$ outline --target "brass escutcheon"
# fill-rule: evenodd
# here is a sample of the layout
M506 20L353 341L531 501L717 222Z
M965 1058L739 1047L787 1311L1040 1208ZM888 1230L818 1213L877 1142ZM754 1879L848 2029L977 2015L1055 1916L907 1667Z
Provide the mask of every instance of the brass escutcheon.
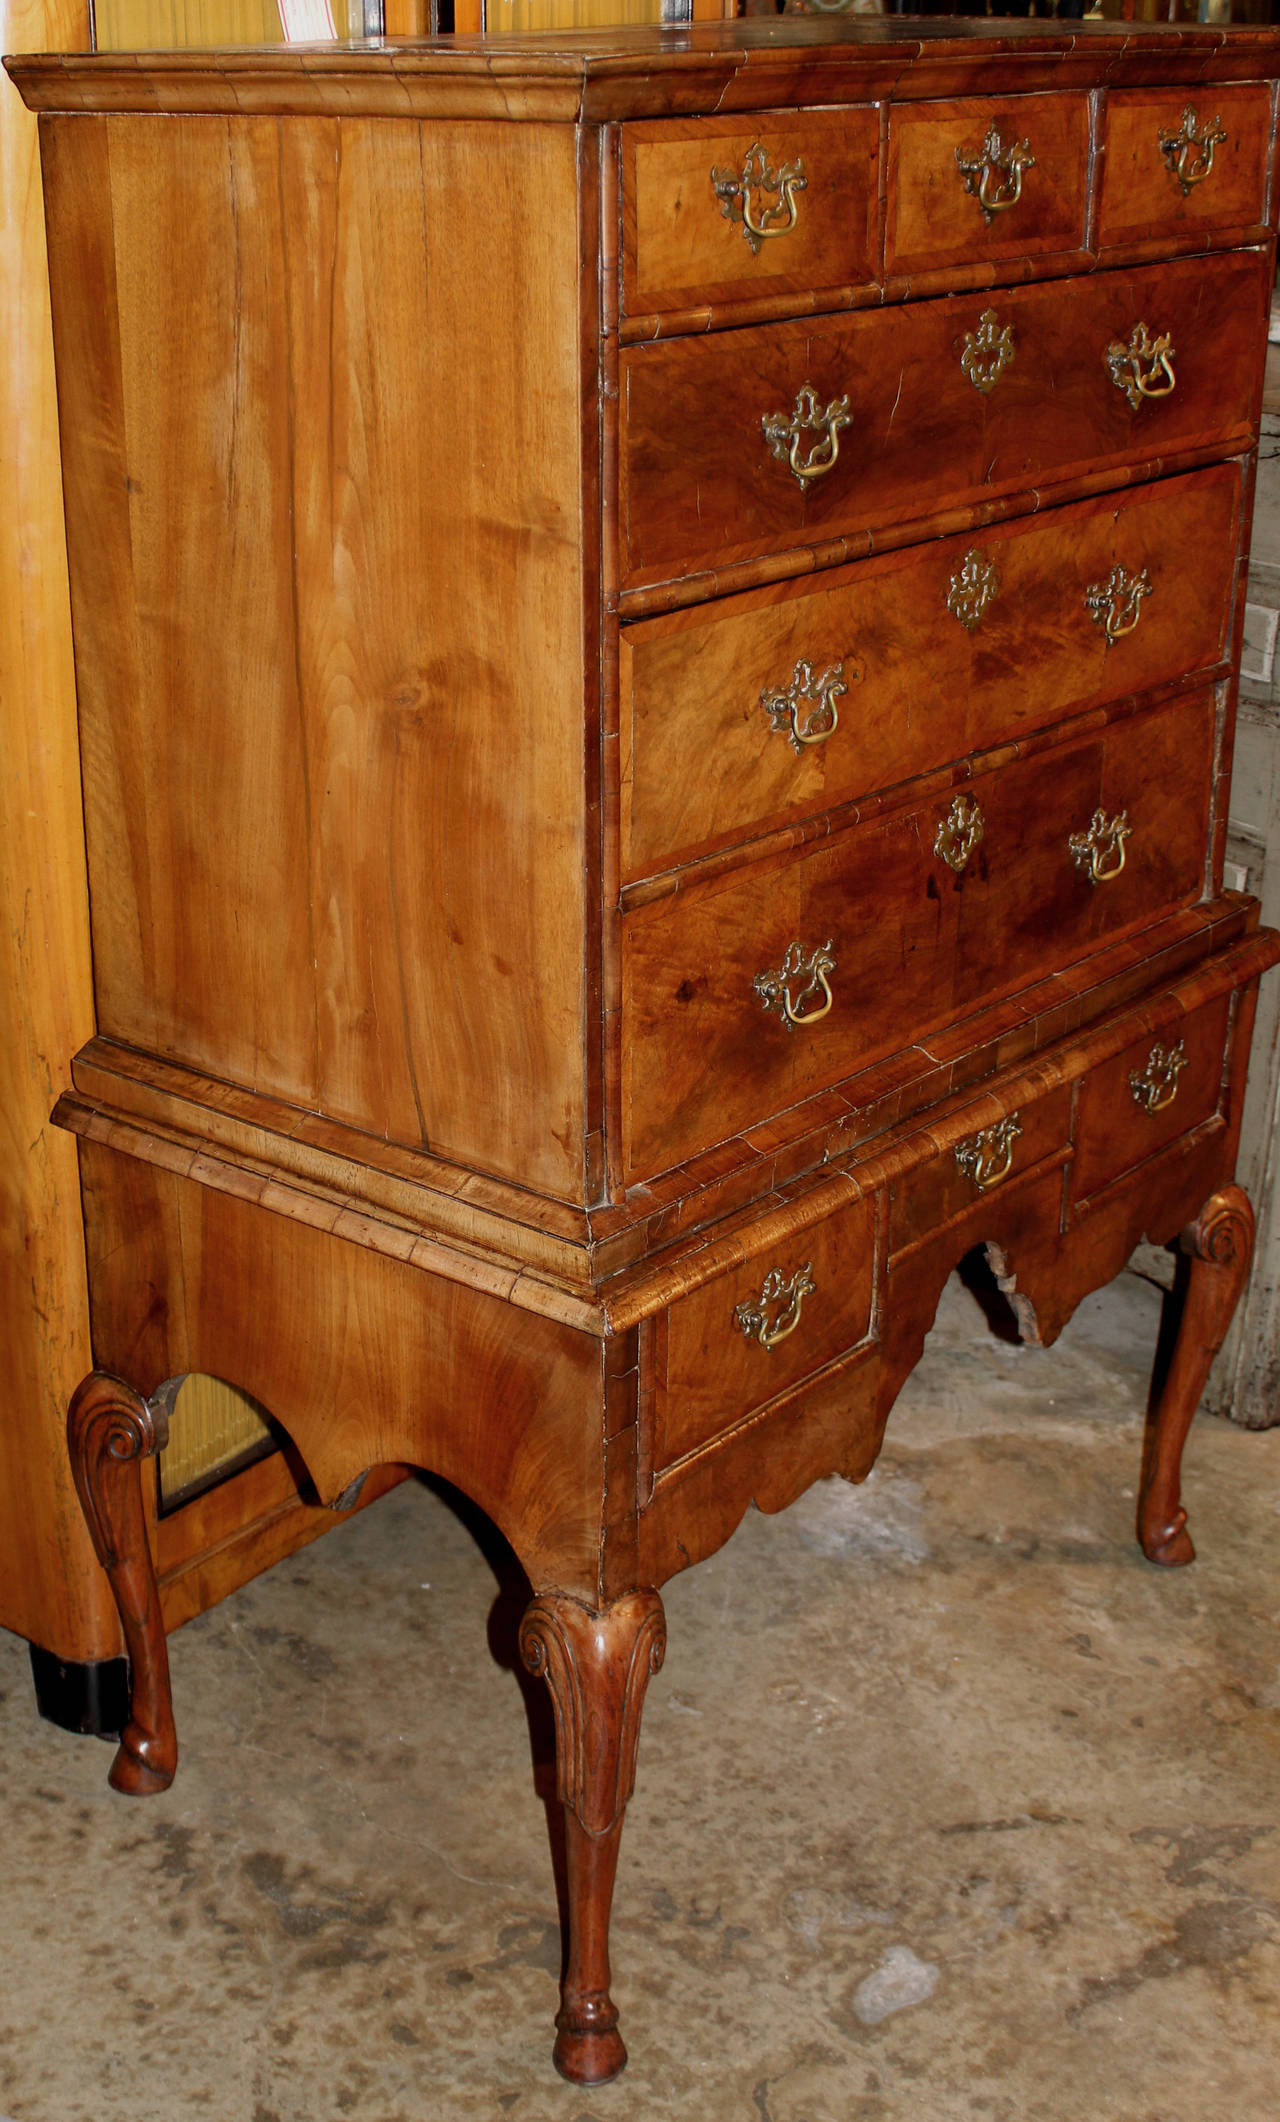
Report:
M1150 1115L1171 1105L1177 1094L1178 1078L1187 1061L1184 1044L1180 1041L1168 1052L1159 1043L1152 1047L1145 1071L1130 1071L1129 1086L1135 1102Z
M1005 370L1015 358L1013 325L1000 326L996 311L989 309L980 314L977 333L966 331L961 356L962 370L975 389L986 396L994 390Z
M1017 1114L1012 1114L956 1145L954 1153L957 1166L982 1191L997 1184L1009 1174L1013 1161L1013 1143L1023 1132Z
M1088 831L1071 834L1068 840L1069 851L1077 867L1086 871L1091 885L1107 882L1119 876L1125 867L1125 843L1132 831L1127 819L1127 812L1123 810L1110 819L1101 808L1094 812Z
M831 954L831 938L806 958L799 940L790 943L777 973L761 972L753 980L753 989L766 1012L776 1012L788 1030L810 1026L824 1017L832 1007L833 997L827 976L836 970L836 962ZM819 994L825 998L820 1006L806 1011L803 1006L808 996Z
M797 394L792 414L778 413L762 417L762 431L773 455L786 464L802 485L825 475L835 467L839 450L839 432L850 425L849 400L847 394L833 400L820 412L816 389L807 381ZM803 434L815 432L824 436L802 461L800 452Z
M1219 116L1199 126L1194 107L1189 106L1183 111L1180 129L1158 131L1159 148L1169 174L1178 184L1185 195L1210 175L1213 168L1215 147L1228 137Z
M838 727L837 699L847 694L843 661L829 667L816 677L809 661L801 659L795 665L791 684L784 688L769 686L762 688L759 701L768 716L771 729L787 736L798 756L807 747L828 741Z
M807 188L807 176L803 159L792 161L775 170L761 141L755 141L746 153L740 174L726 167L714 167L710 174L711 185L721 205L722 216L733 224L740 225L753 254L758 254L764 241L787 234L796 226L798 214L795 194ZM774 195L773 205L762 204L758 212L753 214L752 195Z
M1133 575L1117 562L1105 583L1090 585L1086 590L1084 602L1095 623L1102 628L1108 648L1136 628L1141 614L1141 601L1152 593L1152 584L1146 568Z
M987 132L980 150L967 150L957 147L955 151L956 163L966 193L977 198L988 226L998 213L1015 205L1020 199L1024 172L1037 166L1027 138L1005 147L998 129L993 124Z
M1143 399L1155 399L1170 395L1175 389L1176 379L1173 366L1175 353L1169 333L1152 336L1145 322L1140 322L1133 328L1127 345L1115 340L1109 344L1105 359L1112 382L1127 397L1132 409L1137 410Z
M961 794L954 799L945 818L938 826L933 851L957 874L962 872L984 835L985 819L980 807L970 796Z
M745 1337L769 1351L788 1337L798 1326L805 1297L817 1294L810 1263L805 1263L787 1280L780 1268L772 1268L765 1277L759 1298L743 1300L734 1308L735 1322Z
M999 580L994 567L977 547L965 554L958 569L950 578L946 602L948 611L971 633L978 627L987 608L999 591Z

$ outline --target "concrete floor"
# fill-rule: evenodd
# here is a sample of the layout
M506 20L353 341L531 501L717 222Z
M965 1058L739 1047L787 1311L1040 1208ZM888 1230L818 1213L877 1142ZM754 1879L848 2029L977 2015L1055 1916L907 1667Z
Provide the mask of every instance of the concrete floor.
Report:
M1280 1435L1198 1424L1189 1448L1187 1494L1201 1560L1180 1574L1145 1565L1130 1537L1140 1429L1160 1294L1132 1274L1085 1306L1051 1353L1002 1345L957 1284L895 1418L881 1463L863 1490L823 1483L777 1520L753 1514L718 1557L668 1586L669 1660L650 1691L614 1912L615 1985L633 2061L617 2084L586 2096L559 2083L549 2055L560 1947L546 1825L523 1690L509 1667L513 1603L466 1526L430 1491L407 1488L182 1631L171 1646L183 1763L171 1793L130 1803L106 1789L107 1750L35 1720L23 1644L0 1637L0 1697L8 1747L0 2000L0 2115L35 2122L841 2122L1275 2122L1280 2113L1280 1640L1276 1626ZM540 1707L533 1729L544 1791L550 1720Z

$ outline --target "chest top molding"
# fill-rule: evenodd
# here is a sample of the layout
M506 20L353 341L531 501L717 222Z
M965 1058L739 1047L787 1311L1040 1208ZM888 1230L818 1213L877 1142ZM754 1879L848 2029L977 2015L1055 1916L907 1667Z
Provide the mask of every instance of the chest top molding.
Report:
M1273 27L1220 30L1127 23L1077 23L1068 34L1033 21L869 18L795 19L488 39L464 38L148 54L66 54L9 58L4 62L29 107L37 111L271 115L287 113L500 119L521 122L601 122L672 113L721 115L809 103L832 105L1061 88L1207 85L1280 73L1280 30Z

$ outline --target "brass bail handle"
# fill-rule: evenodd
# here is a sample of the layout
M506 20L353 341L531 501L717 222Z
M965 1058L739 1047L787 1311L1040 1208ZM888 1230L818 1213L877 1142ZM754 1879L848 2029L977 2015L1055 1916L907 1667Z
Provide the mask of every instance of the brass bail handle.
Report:
M1170 333L1152 334L1144 320L1135 325L1127 342L1111 341L1104 357L1112 382L1127 398L1132 409L1137 410L1143 401L1162 398L1172 394L1177 383L1173 365L1176 355Z
M984 837L985 817L980 805L970 796L962 794L954 798L945 817L938 826L932 851L957 875L961 874Z
M767 1350L775 1348L799 1327L804 1298L816 1294L816 1285L811 1274L811 1262L807 1262L788 1279L779 1268L770 1269L764 1280L759 1298L744 1300L735 1307L734 1318L741 1332Z
M803 486L832 472L839 456L839 433L852 423L847 393L821 407L815 387L807 381L797 394L791 414L783 412L762 416L762 432L772 454L786 466ZM820 439L805 451L805 436L816 434Z
M1109 818L1103 809L1097 809L1093 815L1089 828L1083 832L1071 834L1068 839L1068 847L1075 865L1086 872L1090 884L1094 886L1114 880L1124 871L1126 858L1126 842L1132 831L1125 810Z
M1209 177L1213 170L1215 147L1226 140L1227 134L1218 115L1200 126L1194 106L1189 106L1183 111L1180 128L1157 131L1159 149L1168 171L1185 195Z
M1107 648L1134 631L1140 621L1142 601L1151 594L1153 586L1146 568L1132 574L1118 562L1105 582L1091 585L1086 589L1084 602L1093 620L1103 631Z
M809 1028L830 1013L834 999L828 977L836 968L829 940L806 957L799 941L789 943L781 967L775 972L765 971L754 977L753 989L766 1013L777 1013L787 1029ZM805 1008L810 996L823 998L814 1007Z
M1015 206L1021 198L1024 173L1037 165L1028 138L1005 146L998 129L993 124L987 132L980 150L967 150L958 146L955 151L956 163L966 194L976 197L988 226L997 214Z
M800 659L795 664L791 682L787 687L766 686L761 690L760 704L768 717L771 730L785 735L799 757L806 748L827 742L839 727L838 700L847 693L844 661L838 662L816 675L808 659Z
M1151 1049L1145 1071L1130 1071L1129 1086L1134 1100L1147 1114L1155 1114L1172 1104L1178 1092L1178 1079L1187 1061L1184 1043L1180 1041L1168 1051L1158 1043Z
M764 241L788 235L798 224L797 193L807 188L808 178L802 157L775 170L761 141L755 141L746 153L740 174L726 167L713 167L710 180L725 220L742 227L743 235L754 255L758 255ZM761 201L753 210L753 196ZM773 194L773 205L764 203Z
M979 1190L988 1190L1008 1176L1013 1164L1013 1143L1023 1132L1018 1114L1012 1114L956 1145L954 1154L957 1167L970 1178Z

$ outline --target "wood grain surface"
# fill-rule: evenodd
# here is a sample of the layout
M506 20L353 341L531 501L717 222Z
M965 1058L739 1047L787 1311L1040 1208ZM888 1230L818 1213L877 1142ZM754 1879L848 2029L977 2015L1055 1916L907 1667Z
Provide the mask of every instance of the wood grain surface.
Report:
M1084 248L1090 153L1090 108L1088 96L979 97L948 103L924 103L893 111L889 129L888 193L893 203L886 235L885 272L907 274L973 259L991 260ZM966 189L956 155L981 156L988 132L994 128L1006 155L1014 145L1028 144L1035 161L1023 173L1017 200L987 217L975 192ZM1012 181L996 170L990 179L989 196L1001 198Z
M1274 91L1268 84L1255 83L1177 96L1161 90L1132 90L1108 96L1106 107L1106 142L1099 210L1098 242L1120 243L1151 232L1238 226L1264 219ZM1160 150L1160 134L1180 134L1186 109L1193 111L1199 131L1220 126L1226 136L1214 146L1211 172L1184 191Z
M1187 479L1163 481L1059 511L873 559L848 569L624 626L620 635L622 876L626 882L791 819L844 803L1094 704L1218 665L1226 654L1240 510L1237 469L1223 465ZM771 725L760 695L788 685L802 659L818 675L840 666L846 687L833 736L799 751ZM1085 605L1086 591L1119 564L1153 583L1134 632L1110 647ZM978 623L968 629L949 609L952 582L975 550L995 583Z
M44 226L35 122L8 80L0 82L0 311L5 319L6 356L0 371L0 827L5 853L0 891L0 973L4 1028L0 1043L0 1351L13 1411L0 1439L0 1623L68 1659L87 1660L117 1654L119 1625L77 1506L63 1436L66 1405L90 1358L75 1146L49 1123L53 1104L68 1083L71 1054L93 1030L88 917ZM5 0L0 7L0 49L48 49L88 42L88 12L82 0Z
M585 1183L583 652L576 176L573 137L564 131L186 119L164 128L126 119L51 127L45 163L57 225L54 320L63 363L69 541L77 621L99 1027L108 1035L364 1128L581 1200ZM442 375L431 348L461 340L481 287L490 330L473 358Z
M879 528L1034 489L1040 483L1110 470L1214 443L1224 455L1248 446L1255 432L1269 279L1265 255L1244 253L1095 276L1080 283L1067 305L1053 283L815 322L780 324L625 349L622 357L624 589L780 551L801 572L805 546L838 538L871 540ZM833 470L804 487L769 448L761 422L779 413L788 419L806 383L822 409L847 398L849 415ZM1142 323L1173 338L1177 377L1173 394L1132 407L1108 374L1106 352ZM961 366L966 344L988 310L1013 331L1014 357L988 395L975 388Z

